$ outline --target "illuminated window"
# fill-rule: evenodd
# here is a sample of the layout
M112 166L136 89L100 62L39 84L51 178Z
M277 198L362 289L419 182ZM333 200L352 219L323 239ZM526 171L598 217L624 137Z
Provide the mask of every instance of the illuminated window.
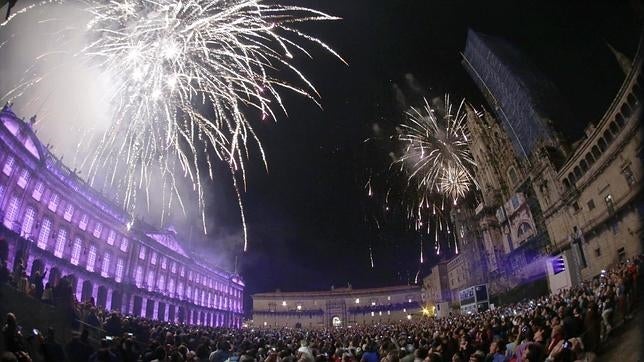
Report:
M63 217L67 222L71 221L74 211L74 205L69 202L68 202L65 208L64 214Z
M46 218L42 220L42 224L40 228L40 232L38 237L37 246L42 249L46 249L48 242L51 227L52 223L51 219Z
M181 266L180 271L180 276L183 277L185 276L185 270L184 266Z
M37 182L32 193L32 196L35 200L40 201L45 188L44 184L42 181L38 181L40 182Z
M148 290L152 290L152 289L154 285L154 275L153 271L149 271L147 277L147 286Z
M22 170L18 179L17 184L19 187L24 189L28 182L30 178L30 174L28 170L26 168Z
M124 237L122 240L120 247L120 250L124 252L126 252L128 247L128 239Z
M144 258L145 260L146 251L145 247L142 245L140 245L139 250L139 259L143 260Z
M143 276L143 270L141 266L137 266L136 271L135 278L135 282L136 286L140 288L142 286Z
M60 258L62 258L63 253L65 244L66 242L67 231L65 229L61 228L58 232L54 251L54 255Z
M165 256L164 255L161 259L161 266L163 270L164 268L164 271L167 267L167 260Z
M176 273L176 262L173 261L171 265L171 271L172 273Z
M34 224L35 216L35 209L32 207L28 207L25 212L23 219L21 231L21 235L26 238L30 238L31 236L31 232Z
M605 201L609 214L613 214L615 212L614 205L614 201L611 194L610 194L605 197Z
M193 274L191 270L188 272L188 277L189 281L192 281L193 279Z
M94 227L93 236L97 238L100 238L103 228L103 226L100 222L96 222L95 226Z
M157 256L156 252L152 252L151 259L151 263L152 265L156 265L157 260Z
M180 281L177 285L177 289L176 294L180 296L183 296L183 282Z
M121 282L124 268L123 261L120 257L117 261L116 268L115 279L117 282Z
M192 290L190 286L187 286L186 291L186 296L188 299L192 299Z
M89 250L86 269L91 272L95 271L94 270L95 263L96 259L96 255L97 251L95 246L91 245Z
M49 210L56 212L58 206L60 202L60 197L57 193L53 193L50 198L48 205Z
M16 159L12 156L8 156L3 168L3 173L4 173L8 176L10 176L14 168Z
M81 251L82 245L82 241L80 238L76 238L73 245L71 258L70 262L74 265L78 265L80 258Z
M111 258L109 253L106 253L103 257L102 265L101 270L101 275L106 278L109 277L109 273L110 261Z
M79 222L79 228L82 230L86 230L89 220L89 218L87 214L83 214Z
M166 291L164 290L165 286L165 279L164 275L160 275L158 279L157 286L160 291L162 292Z
M168 283L168 292L170 292L170 293L174 292L174 279L170 278L169 278Z
M358 298L355 299L355 304L359 304L360 303L360 299Z
M12 196L10 199L7 209L5 213L4 222L3 222L6 227L10 229L12 229L14 221L16 221L18 213L19 203L19 198L16 196Z
M108 233L107 242L109 245L113 245L116 237L116 235L115 231L110 229Z

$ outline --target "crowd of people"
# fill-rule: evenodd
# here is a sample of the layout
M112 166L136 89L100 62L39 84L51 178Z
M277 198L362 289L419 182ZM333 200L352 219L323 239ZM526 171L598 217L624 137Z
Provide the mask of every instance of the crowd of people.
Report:
M455 313L445 318L425 317L393 324L364 325L329 329L254 328L250 326L242 329L210 328L155 321L101 310L90 301L74 304L75 315L80 321L79 331L65 345L57 343L55 329L49 328L45 333L35 330L24 334L14 314L8 314L2 332L4 352L0 361L57 361L84 362L91 361L158 362L210 361L217 362L418 362L453 361L494 362L593 361L605 338L610 335L618 320L628 319L635 310L642 258L622 264L575 288L539 298L478 313L465 315ZM102 331L101 337L94 341L91 335L92 330ZM10 281L5 271L3 281ZM45 299L44 290L39 299Z

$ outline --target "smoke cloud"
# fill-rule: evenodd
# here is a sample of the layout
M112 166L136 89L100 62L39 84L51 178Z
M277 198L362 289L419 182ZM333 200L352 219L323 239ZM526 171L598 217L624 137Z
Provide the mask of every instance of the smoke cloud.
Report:
M113 174L98 172L92 180L89 174L92 150L98 140L110 127L112 118L110 97L113 75L107 74L95 64L91 64L80 52L91 40L85 30L90 17L81 3L64 3L36 7L17 16L0 30L0 103L13 102L13 111L20 117L29 118L33 115L38 115L34 129L42 143L50 146L50 151L97 189L111 199L117 200L122 191L109 186ZM175 196L168 213L169 187L161 182L161 177L157 175L150 177L151 182L138 191L134 209L135 216L155 226L163 228L172 226L178 231L179 237L185 243L187 238L202 240L206 238L203 234L202 221L193 182L183 174L176 174L176 188L183 197L183 209ZM216 232L208 238L209 242L196 242L192 245L202 253L212 243L219 245L217 253L209 253L213 261L229 268L234 267L229 261L234 249L240 245L240 236L216 231L216 221L207 219L209 229ZM31 4L19 1L12 11L16 12ZM207 204L214 201L211 195L205 195ZM111 151L118 156L118 150Z

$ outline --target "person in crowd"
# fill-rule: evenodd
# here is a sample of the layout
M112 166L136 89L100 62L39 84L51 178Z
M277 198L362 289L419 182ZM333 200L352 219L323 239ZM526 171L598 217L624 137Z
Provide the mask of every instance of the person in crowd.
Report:
M41 347L41 353L45 362L57 362L65 360L65 355L62 346L56 342L55 337L55 330L50 327L48 331L47 335Z
M80 335L76 334L72 337L72 339L66 346L66 354L71 362L84 362L88 361L90 357L94 352L94 348L90 345L89 340L89 334L87 329L83 329Z

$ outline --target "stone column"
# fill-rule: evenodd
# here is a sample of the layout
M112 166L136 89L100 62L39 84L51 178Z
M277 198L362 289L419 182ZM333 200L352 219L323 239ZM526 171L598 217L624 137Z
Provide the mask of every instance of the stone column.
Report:
M32 269L34 260L34 256L30 254L26 262L25 268L25 272L27 272L27 274L31 276L33 274L33 270Z
M77 277L76 294L76 296L77 300L82 302L81 297L82 297L82 293L83 285L85 280L83 278L79 277Z
M98 301L97 294L99 286L95 283L94 283L92 287L92 296L94 300L95 304L99 305L98 304Z
M169 308L172 306L168 303L166 303L166 306L164 312L164 321L166 321L167 322L169 318Z
M158 315L159 301L155 300L152 302L154 303L153 314L152 319L155 320L159 320Z
M107 294L105 306L106 310L111 311L111 309L113 290L111 289L107 289Z
M142 298L141 311L141 315L139 316L143 316L148 317L147 314L147 303L148 301L146 297L144 297Z

